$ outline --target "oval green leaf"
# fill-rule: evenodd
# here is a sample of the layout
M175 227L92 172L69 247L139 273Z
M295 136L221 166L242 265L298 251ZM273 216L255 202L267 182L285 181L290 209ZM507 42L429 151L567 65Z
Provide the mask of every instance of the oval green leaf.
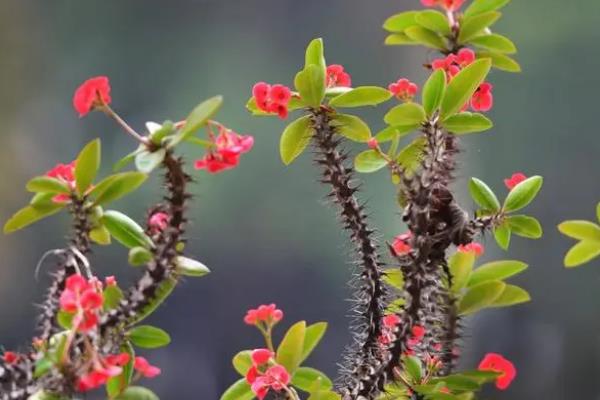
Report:
M496 196L489 186L479 179L473 177L469 182L469 191L472 198L482 209L492 211L497 211L501 209L500 203Z
M114 238L126 247L130 248L138 246L146 247L148 248L153 246L152 240L145 234L143 229L136 222L126 215L117 211L111 210L107 210L101 218L101 222L109 231Z
M126 389L118 396L113 399L116 400L160 400L158 396L149 389L143 387L135 386L131 386Z
M511 230L507 222L505 222L500 225L494 228L493 231L494 237L499 247L504 250L508 250L510 244L511 234Z
M516 235L532 239L538 239L542 236L543 232L540 222L536 218L528 216L522 215L516 215L507 217L507 222L512 232Z
M511 285L507 285L502 293L489 307L506 307L524 303L529 302L531 298L528 292L521 288L517 286Z
M165 157L166 153L166 149L161 148L156 151L152 152L146 150L139 153L135 156L135 163L136 167L139 171L143 173L148 174L154 170L158 166L162 163Z
M565 235L572 238L579 240L584 240L600 242L600 226L596 224L589 221L581 220L572 220L561 223L558 227L559 231Z
M468 101L476 90L485 79L491 67L491 61L488 59L480 59L467 66L456 75L448 85L441 106L441 119L443 120L457 113Z
M438 11L432 10L428 10L418 13L415 17L415 21L423 27L435 32L439 33L443 35L448 35L451 33L450 26L448 19L445 15Z
M578 266L588 262L600 255L600 243L596 241L581 241L571 248L567 253L565 257L564 262L565 266L570 268Z
M115 174L110 176L101 181L90 193L90 197L94 198L94 205L103 205L114 201L126 195L140 187L147 180L147 175L140 172L132 171Z
M332 381L322 372L316 369L307 367L300 367L294 374L291 382L294 387L296 387L305 392L310 393L321 390L330 390L333 385Z
M540 176L532 176L521 182L510 191L503 205L504 211L511 212L519 210L525 207L535 198L542 186L543 182L543 178Z
M196 260L191 259L183 256L177 256L175 260L175 264L178 272L183 275L188 276L197 277L201 277L210 273L210 269L202 263Z
M297 74L294 81L296 89L299 93L302 100L308 105L315 108L320 106L325 94L325 70L316 65L311 64Z
M520 273L527 269L528 265L520 261L514 260L501 260L487 263L474 270L470 277L468 284L468 288L485 282L491 281L503 280Z
M75 176L77 190L80 195L83 195L93 182L100 166L101 150L100 139L95 139L89 143L82 149L77 158L74 174Z
M390 32L402 32L408 28L412 26L418 25L416 21L416 16L420 13L416 11L409 11L397 14L390 17L384 22L383 28Z
M443 122L443 126L450 132L456 134L463 134L480 132L488 130L493 127L492 121L485 116L479 113L461 112L463 113L456 114L448 118Z
M146 247L137 246L130 249L128 255L128 261L130 265L135 266L145 265L151 261L153 257L153 255Z
M287 332L277 349L276 358L277 363L285 367L287 371L293 374L296 370L302 360L303 348L306 331L306 321L300 321L292 326Z
M458 309L460 315L467 315L473 313L491 305L500 297L506 286L506 284L500 281L489 281L469 288L469 289L466 293L460 300Z
M431 30L424 28L420 26L414 26L406 29L404 32L408 37L414 41L419 43L427 47L440 50L445 48L446 46L445 40L437 33Z
M194 108L188 116L185 124L172 138L169 144L169 147L173 147L185 140L206 124L218 111L222 105L223 101L222 96L215 96L204 101Z
M255 398L254 394L251 390L250 386L247 382L245 378L242 378L229 387L223 394L220 398L220 400L251 400Z
M470 40L472 44L478 47L493 51L496 51L500 53L512 54L516 53L517 49L515 45L511 40L504 36L499 34L490 34L476 37Z
M156 327L148 325L143 325L132 328L127 334L132 343L137 347L151 349L163 347L169 344L171 341L170 335L165 331Z
M327 322L319 322L314 324L310 325L306 328L305 337L303 345L301 361L302 362L306 360L319 343L324 335L326 331L328 326Z
M500 17L501 13L494 11L488 12L463 18L460 25L460 31L458 39L459 43L465 43L478 36L487 28L495 23Z
M336 114L332 116L331 121L337 128L336 132L349 139L356 142L367 142L372 136L369 126L360 118L352 115L342 114Z
M441 69L434 71L426 82L423 88L423 107L427 116L431 116L440 106L444 96L446 88L446 75L444 70Z
M426 120L426 113L421 105L414 103L406 103L397 106L388 111L384 117L384 121L389 125L394 126L409 126L419 124Z
M238 352L233 358L232 361L234 368L240 375L245 377L249 369L252 367L253 363L251 357L252 351L248 350Z
M360 86L352 89L331 99L329 105L333 107L351 107L374 106L384 102L390 99L392 95L389 91L383 88L375 86Z
M473 269L475 261L475 254L472 252L466 252L458 251L449 258L449 268L452 278L452 282L451 291L454 293L458 293L466 286Z
M362 173L370 173L375 172L383 168L387 165L387 162L381 155L378 151L371 149L370 150L366 150L358 154L355 158L354 162L354 166L356 171Z
M285 129L280 140L280 153L283 164L288 165L297 157L302 153L307 146L314 133L311 124L310 116L304 116L289 124Z
M508 4L512 0L474 0L465 11L464 14L466 16L472 16L488 12L497 10L503 7Z
M31 179L26 185L26 189L31 192L42 192L61 193L70 194L70 189L66 183L58 179L46 176L39 176Z

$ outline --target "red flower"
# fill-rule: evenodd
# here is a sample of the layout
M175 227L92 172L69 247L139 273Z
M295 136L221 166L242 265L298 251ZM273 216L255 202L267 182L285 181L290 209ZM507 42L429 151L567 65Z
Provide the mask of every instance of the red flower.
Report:
M389 314L384 316L382 320L382 324L383 324L381 336L379 338L379 343L383 345L387 345L391 343L395 338L394 333L394 329L400 324L401 320L396 314Z
M328 65L326 71L326 83L327 87L351 87L351 76L345 71L343 66L338 64Z
M472 96L471 101L471 108L475 111L481 111L486 112L490 110L493 106L493 96L492 91L493 87L490 83L484 82L479 87Z
M256 325L260 323L263 323L267 325L273 325L279 322L283 318L283 314L282 310L276 308L276 304L272 304L268 305L261 305L256 309L252 309L248 310L246 315L244 318L244 322L249 325Z
M168 214L163 212L156 212L152 214L148 221L148 225L153 232L156 233L163 231L168 225L170 218Z
M290 376L287 370L282 365L275 365L271 367L262 375L256 376L251 384L251 389L258 399L261 400L267 395L269 390L272 389L276 391L280 391L286 387L290 381Z
M211 138L213 142L214 146L209 149L207 154L201 159L196 161L195 166L196 169L202 169L206 168L209 173L215 173L236 167L239 163L240 155L249 151L253 146L254 140L252 136L246 135L240 135L235 132L220 125L219 128L219 135L215 138Z
M463 68L469 65L475 61L476 56L474 51L468 48L464 48L458 51L455 59L455 63L459 65L462 69Z
M255 366L259 366L268 363L269 360L274 357L274 353L268 349L256 349L252 351L251 356L252 361Z
M257 106L261 110L268 113L277 113L281 119L287 118L288 112L288 105L291 98L291 90L287 87L280 84L270 85L264 82L257 82L252 89L253 96Z
M449 11L456 11L461 7L465 0L421 0L422 4L427 7L433 7L438 6L443 8Z
M507 389L516 376L516 369L511 361L505 359L502 355L495 353L487 353L477 368L482 371L492 371L502 373L496 380L496 387L501 390Z
M79 274L75 274L67 278L64 289L59 299L59 303L62 310L68 313L76 313L73 319L73 325L79 332L85 332L97 326L98 322L97 311L101 309L103 304L103 297L101 291L101 283L99 286L97 280L93 279L88 281Z
M157 367L152 365L143 357L135 357L134 364L134 369L138 372L143 376L147 378L152 378L157 376L161 374L161 369Z
M419 325L414 325L412 329L412 334L415 339L422 340L426 332L425 328Z
M64 164L60 163L46 173L46 176L57 179L68 185L71 190L74 190L76 185L74 173L76 164L76 160L68 164ZM56 203L66 203L70 201L70 194L61 193L53 197L53 201Z
M105 285L108 286L116 286L117 284L116 278L113 276L107 276L105 279Z
M405 78L401 78L396 83L392 83L388 86L388 90L395 96L399 99L404 101L408 101L412 100L418 91L418 86L414 83Z
M396 255L405 255L411 252L412 248L410 244L412 237L412 232L408 231L406 233L396 236L392 244L392 247Z
M73 105L80 117L84 116L95 108L110 104L111 100L110 91L111 90L108 78L105 76L98 76L87 80L76 89L73 99Z
M520 183L527 179L527 176L520 172L518 172L513 174L510 178L504 180L504 182L506 186L509 190L511 190Z
M460 67L457 61L457 56L453 54L449 54L447 57L434 60L432 63L432 69L437 70L441 69L445 71L447 76L448 83L454 76L460 72Z
M123 371L121 367L128 363L130 356L126 353L122 353L118 355L110 355L96 362L93 369L82 376L78 381L77 387L80 392L83 392L95 389L103 385L112 377L120 375Z
M368 140L367 145L370 149L377 149L379 146L379 144L376 138L372 138Z
M458 247L458 251L463 253L467 253L472 252L476 257L480 257L484 252L484 247L481 243L473 242L466 245L459 245Z
M20 357L17 353L9 351L5 351L2 357L3 361L7 364L13 364L17 362L20 358Z

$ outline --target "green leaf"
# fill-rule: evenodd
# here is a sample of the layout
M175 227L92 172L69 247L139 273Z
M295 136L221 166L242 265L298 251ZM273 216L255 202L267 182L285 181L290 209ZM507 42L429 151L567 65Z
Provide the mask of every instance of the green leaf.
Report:
M371 131L367 124L360 118L352 115L342 114L334 114L330 120L337 126L337 133L353 141L360 142L367 142L372 136Z
M69 187L64 181L54 178L47 176L39 176L31 179L26 185L26 189L31 192L40 192L63 193L68 194L71 192Z
M579 240L583 240L600 242L600 226L596 224L589 221L581 220L572 220L561 223L558 227L559 231L565 235L572 238Z
M457 113L468 101L486 77L491 67L491 61L488 59L481 59L475 61L471 64L460 71L450 82L447 87L446 92L441 105L441 119L443 120Z
M423 107L427 116L431 116L434 112L438 110L442 102L446 89L446 75L443 69L435 70L426 82L423 88L423 92L422 96L423 100Z
M409 11L397 14L390 17L384 22L383 28L390 32L402 32L409 27L417 25L416 17L420 12L414 11Z
M276 358L277 363L283 365L292 375L299 365L302 359L303 347L306 331L306 321L300 321L292 326L287 332L277 349Z
M404 169L406 173L410 174L416 170L421 162L424 151L427 141L423 136L415 138L408 146L403 148L397 156L396 160Z
M288 165L297 157L302 153L307 146L314 133L311 124L310 116L304 116L289 124L285 129L280 139L280 153L283 164Z
M152 254L147 248L139 246L135 246L137 247L133 247L129 250L128 259L129 264L133 266L137 266L144 265L148 263L152 260L153 256Z
M175 260L175 264L178 272L184 276L201 277L210 273L210 270L202 263L196 260L191 259L183 256L177 256Z
M70 330L72 326L72 322L75 314L67 312L63 310L59 310L56 316L56 321L60 327L66 330Z
M150 133L149 137L152 142L157 145L161 145L164 138L174 133L175 131L175 126L173 122L166 120L162 125L158 125L156 129L152 130L149 128L155 124L153 123L149 122L145 125Z
M135 357L135 353L133 348L129 342L127 342L121 347L121 351L129 354L130 358L129 362L124 366L121 374L117 376L110 378L107 383L106 386L107 393L111 399L117 396L123 392L129 385L133 377Z
M446 119L443 123L444 127L450 132L456 134L463 134L480 132L485 131L493 127L492 121L482 114L467 112L461 112L463 113L456 114Z
M294 81L296 89L300 94L301 99L309 106L314 107L319 107L325 95L325 71L317 65L311 64L297 74Z
M300 367L294 374L291 381L292 385L308 393L314 392L317 387L317 390L330 390L333 385L332 381L322 372L316 369L307 367Z
M506 307L527 302L531 300L529 293L523 289L517 286L511 285L507 285L502 293L489 307Z
M469 191L473 200L479 205L482 209L492 211L497 211L501 209L500 203L496 196L489 186L479 179L477 178L472 178L469 182Z
M511 40L504 36L499 34L488 34L471 39L471 44L488 50L495 51L501 53L512 54L516 53L517 49L515 45Z
M503 7L508 4L512 0L474 0L469 7L465 10L464 15L468 17L497 10Z
M54 362L50 359L45 357L44 358L38 359L35 364L34 375L33 373L34 378L38 378L46 374L51 371L54 366ZM29 396L28 400L32 398L30 397Z
M101 150L100 139L95 139L86 145L79 154L76 161L76 164L74 173L76 182L76 186L79 194L83 195L93 182L100 166Z
M322 38L318 38L312 40L309 44L306 49L305 56L305 68L311 65L315 65L322 69L325 73L326 65L324 54L324 47Z
M253 363L251 357L252 351L248 350L238 352L233 358L232 361L234 368L240 375L245 377L249 369L252 367Z
M57 395L47 392L43 390L40 390L35 393L27 398L27 400L70 400L69 398Z
M242 378L229 387L223 394L220 398L220 400L251 400L255 398L254 394L251 390L250 386L247 382L245 378Z
M600 203L598 203L596 208L596 212L597 220L600 221Z
M414 103L405 103L395 107L388 111L384 117L384 121L389 125L396 126L408 126L423 123L426 119L426 113L421 105Z
M114 398L114 400L160 400L158 396L149 389L143 387L135 386L130 386L124 390L122 394Z
M389 91L383 88L375 86L360 86L352 89L342 94L337 96L330 100L329 105L333 107L351 107L374 106L384 102L390 99L392 95Z
M92 241L97 244L102 245L111 245L111 238L110 233L106 227L102 225L99 226L94 228L90 231L89 236Z
M163 347L167 345L171 342L171 338L167 332L159 328L148 325L143 325L132 328L127 334L132 343L137 347L151 349Z
M371 149L362 152L358 154L355 158L354 162L354 166L356 171L362 173L370 173L375 172L383 168L387 165L387 162L378 151Z
M543 178L540 176L532 176L516 185L509 193L505 200L503 208L508 212L516 211L525 207L535 198L542 186L543 182Z
M148 176L140 172L131 171L127 172L119 173L109 176L101 181L90 193L90 195L94 200L94 205L103 205L114 201L126 195L140 187L146 180Z
M135 163L136 167L139 171L143 173L148 174L154 170L158 166L162 163L165 157L166 153L166 149L161 148L156 151L152 152L146 151L141 152L135 156Z
M451 291L454 293L458 293L466 286L473 269L475 258L475 254L472 252L464 252L458 251L449 258L449 269L452 276L452 284Z
M110 310L116 308L120 302L123 297L123 293L121 289L115 284L106 285L106 286L103 292L103 296L104 300L103 307L104 311Z
M418 357L412 356L407 356L403 358L405 369L408 374L412 379L412 383L419 383L421 380L423 371L422 370L422 366L421 362Z
M186 119L186 123L180 130L180 131L173 136L169 144L171 148L175 146L180 142L185 140L206 124L218 111L222 105L223 101L222 96L215 96L201 103L193 109Z
M132 325L140 322L153 313L164 301L173 291L177 283L177 279L173 277L169 277L160 284L156 292L147 305L143 307L141 311L133 318L129 325Z
M487 263L474 270L469 280L468 285L470 287L486 282L490 281L503 280L520 273L527 269L528 265L520 261L512 260L503 260L501 261L496 261Z
M460 31L458 39L459 43L465 43L478 36L487 28L496 22L501 17L501 13L494 11L488 12L468 17L464 17L460 25Z
M427 47L435 49L444 49L446 45L445 41L440 35L433 31L419 26L414 26L406 29L404 32L409 38Z
M459 305L459 315L465 315L473 313L491 305L494 301L500 297L505 288L506 284L500 281L488 281L471 287L461 299Z
M585 240L578 243L571 248L567 253L564 259L564 263L566 267L575 267L581 265L590 261L599 255L600 255L600 242L594 241L585 241Z
M511 230L506 221L500 225L494 228L493 233L494 233L494 237L496 241L500 248L504 250L508 250L510 242L511 234Z
M480 384L475 380L471 378L458 374L455 374L432 379L430 382L435 383L441 383L451 391L474 391L479 390Z
M327 322L320 322L308 326L306 329L302 352L301 361L302 362L306 360L322 339L326 331L328 326Z
M539 239L543 233L541 225L539 221L535 218L529 216L521 215L516 215L512 216L508 216L506 220L512 232L517 235L520 236L533 239Z
M445 15L438 11L432 10L427 10L419 13L415 16L415 20L419 25L432 31L437 32L443 35L449 35L451 32L450 25L448 19Z
M146 149L146 146L142 145L140 145L136 150L128 154L115 163L112 168L113 172L117 172L126 167L129 163L134 162L135 158L135 156Z
M341 400L341 396L338 394L334 392L330 391L320 391L312 393L307 400Z
M145 234L143 229L133 220L124 214L114 210L110 210L105 212L101 218L101 222L109 231L114 238L126 247L130 248L138 246L142 246L148 248L153 246L152 240Z
M384 44L389 46L394 45L418 45L419 43L410 38L404 33L395 33L388 35L385 39Z
M26 227L44 218L54 214L61 210L66 205L54 203L54 205L45 207L27 206L16 212L5 224L3 230L6 235Z
M415 130L421 127L420 123L416 124L403 126L390 126L377 133L374 138L380 143L382 143L403 137Z
M402 290L404 289L404 276L400 268L395 268L391 269L386 269L383 277L383 281L389 285L397 289Z
M521 72L521 68L519 64L515 60L508 56L504 54L488 51L478 51L477 54L477 58L487 58L491 59L493 67L504 71L518 73L516 72Z

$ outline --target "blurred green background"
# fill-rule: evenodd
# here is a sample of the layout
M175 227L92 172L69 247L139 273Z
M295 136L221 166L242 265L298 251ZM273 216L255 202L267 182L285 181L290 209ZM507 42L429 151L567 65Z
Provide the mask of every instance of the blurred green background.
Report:
M308 363L334 375L339 356L347 342L350 248L337 225L333 207L323 206L325 189L316 184L316 170L307 154L288 168L278 160L278 137L285 123L275 119L253 118L243 109L252 85L259 80L289 84L303 61L304 46L314 37L324 37L328 62L345 64L355 84L386 84L404 75L422 84L426 74L420 65L436 55L423 49L383 47L382 21L393 13L420 6L418 0L288 0L68 1L3 0L0 4L0 119L2 126L0 153L0 215L4 220L28 200L23 182L62 161L70 161L85 142L101 136L104 150L104 172L135 145L100 113L79 120L71 106L72 91L87 77L103 74L111 78L114 108L140 130L146 120L181 119L199 100L222 93L227 101L218 119L241 132L255 135L256 145L237 169L214 176L196 171L189 251L213 269L209 278L185 281L151 322L172 332L173 344L149 355L150 360L164 368L162 377L147 383L165 399L215 399L236 377L229 360L236 351L261 345L257 333L242 324L245 309L267 302L276 302L286 313L284 326L298 319L330 321L330 328L323 343ZM483 399L600 399L600 261L570 272L562 268L562 258L571 242L557 233L555 225L566 218L592 218L600 195L596 158L600 151L597 102L600 31L600 2L588 0L515 0L496 29L515 40L524 72L516 75L493 71L496 105L491 115L497 125L492 132L465 138L456 188L467 208L474 207L465 194L467 177L478 176L503 193L502 179L517 170L546 177L542 195L528 211L542 220L546 233L541 241L514 240L509 255L502 253L488 236L486 259L515 258L528 262L531 268L516 281L530 290L534 302L506 310L484 312L466 323L463 364L473 368L487 351L500 352L517 364L519 377L507 393L485 392ZM34 280L34 266L46 250L62 246L69 220L62 214L0 241L0 343L13 350L25 346L32 334L36 309L48 280ZM404 231L385 172L370 176L361 194L384 241ZM133 280L139 272L127 266L124 249L115 246L95 251L94 260L98 275L116 274L123 283ZM160 193L155 181L115 206L139 219ZM382 128L383 108L363 114L376 130Z

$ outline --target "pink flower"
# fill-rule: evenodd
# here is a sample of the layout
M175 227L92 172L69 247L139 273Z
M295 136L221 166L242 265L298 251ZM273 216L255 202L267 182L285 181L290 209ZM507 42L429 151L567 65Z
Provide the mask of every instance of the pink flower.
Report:
M59 163L45 174L46 176L57 179L68 185L71 190L74 190L76 185L75 180L74 172L76 164L76 161L66 164ZM68 203L70 200L70 195L65 193L61 193L53 197L53 201L56 203Z
M468 48L464 48L460 50L459 50L454 61L457 64L462 68L463 68L469 65L475 61L476 56L474 51Z
M152 365L143 357L135 357L134 364L134 369L138 372L143 376L147 378L153 378L161 374L161 369L157 367Z
M490 83L484 82L479 87L472 96L470 104L471 104L471 108L475 111L481 111L486 112L490 110L493 106L493 96L492 91L493 87Z
M427 7L434 7L438 6L447 10L448 11L456 11L461 7L465 0L421 0L422 4Z
M274 303L269 305L261 305L256 309L252 309L248 310L244 318L244 322L249 325L256 325L260 323L263 323L267 325L273 325L279 322L283 318L283 314L282 310L278 309Z
M268 349L267 349L261 348L263 349L256 349L252 351L251 355L251 359L253 363L255 366L259 366L268 363L269 360L274 357L274 353Z
M412 329L412 334L415 339L422 340L425 335L426 331L425 328L419 325L414 325Z
M520 183L527 179L527 176L520 172L518 172L513 174L510 178L504 180L504 182L506 186L509 190L511 190Z
M438 70L440 69L445 71L447 76L448 83L453 77L459 73L461 68L457 61L458 61L457 56L453 54L449 54L447 57L434 60L432 63L432 70Z
M388 86L388 90L395 96L399 99L405 101L411 101L414 97L418 91L418 86L414 83L405 78L401 78L396 83L392 83Z
M279 365L274 365L268 369L263 375L255 371L258 375L252 376L251 388L252 391L259 400L263 400L271 388L276 391L280 391L285 388L286 388L290 381L290 375L284 366Z
M97 280L91 279L88 281L79 274L69 276L66 281L64 289L59 299L59 303L62 310L68 313L74 313L73 325L79 332L86 332L96 327L98 323L98 319L97 312L102 308L104 299L101 290L101 284L98 284Z
M80 117L84 116L95 108L110 104L111 100L110 91L111 90L108 78L105 76L98 76L87 80L76 89L73 99L73 105Z
M288 105L291 98L291 90L286 86L279 84L271 85L264 82L259 82L254 85L252 91L253 97L259 109L265 112L278 114L281 119L287 118L288 114Z
M379 144L376 138L372 138L368 140L367 145L370 149L377 149L379 146Z
M395 314L389 314L383 317L383 326L389 328L393 328L397 326L401 321L401 319Z
M148 226L152 232L157 233L163 231L168 225L170 218L168 214L164 212L156 212L151 215L148 221Z
M116 286L117 284L116 278L113 276L107 276L105 279L105 285L108 286Z
M232 130L228 129L219 124L219 133L217 137L212 139L214 146L210 148L205 156L201 159L195 162L195 169L206 169L210 173L215 173L236 167L239 163L241 154L246 153L253 147L254 141L254 137L247 135L240 135Z
M484 246L481 244L477 242L473 242L466 245L459 245L458 247L458 251L464 253L468 253L472 252L476 257L480 257L484 252Z
M396 255L405 255L411 252L412 248L410 242L412 238L412 232L408 231L406 233L396 236L392 244L392 247Z
M482 371L492 371L502 373L496 380L496 387L501 390L507 389L516 376L516 369L513 363L505 358L501 355L496 353L487 353L477 368Z
M400 324L401 320L396 314L389 314L384 316L382 320L382 330L381 328L382 333L378 339L379 343L384 346L390 344L395 338L394 333L394 329Z
M3 361L7 364L10 365L10 364L14 364L19 361L20 357L20 355L14 352L10 351L5 351L2 357Z
M326 83L327 87L351 87L351 76L345 71L343 66L338 64L328 65L326 71Z

